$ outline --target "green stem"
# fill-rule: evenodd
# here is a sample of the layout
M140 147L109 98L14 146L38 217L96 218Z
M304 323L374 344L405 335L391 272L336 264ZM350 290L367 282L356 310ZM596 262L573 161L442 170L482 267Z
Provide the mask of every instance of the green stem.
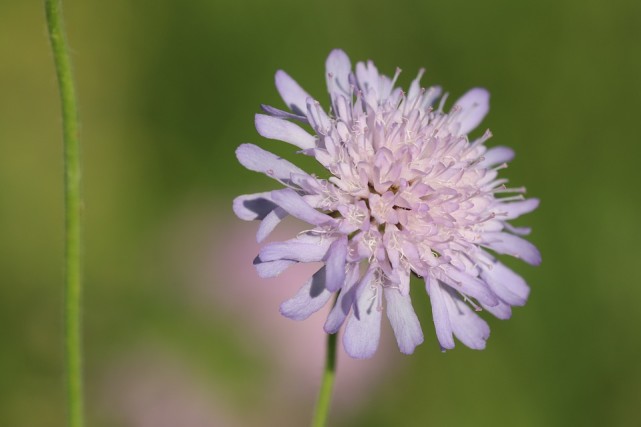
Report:
M64 305L65 355L65 366L67 391L68 427L82 427L84 423L82 381L81 320L80 306L81 298L81 192L80 149L78 133L78 114L71 68L63 22L60 0L45 0L46 17L50 40L57 76L61 101L64 151L65 234L65 272Z
M313 427L322 427L326 426L330 406L332 390L335 377L336 363L336 348L337 334L328 334L327 342L326 361L324 371L313 420Z

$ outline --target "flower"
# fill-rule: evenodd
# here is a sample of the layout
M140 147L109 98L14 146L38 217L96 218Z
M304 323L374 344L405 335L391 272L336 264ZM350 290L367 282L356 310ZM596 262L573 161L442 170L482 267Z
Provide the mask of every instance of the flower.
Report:
M440 87L420 88L421 70L406 93L394 85L401 70L397 69L393 79L380 74L372 61L357 63L353 73L350 60L342 50L332 50L326 62L326 76L331 105L328 113L284 71L276 72L275 85L291 113L263 105L264 114L256 114L255 127L261 136L295 145L301 153L315 158L329 173L327 180L307 173L288 161L251 144L243 144L235 151L241 164L252 171L261 172L282 183L286 188L236 197L233 205L236 215L243 220L261 220L256 239L261 243L284 217L290 215L310 224L312 228L287 241L267 243L253 261L260 277L275 277L294 263L323 262L322 266L280 310L284 316L300 321L320 309L337 293L336 300L323 328L332 335L344 325L343 344L347 353L354 358L371 358L379 343L382 312L386 311L401 352L411 354L424 338L410 299L410 274L423 278L430 299L437 338L442 350L454 348L454 336L471 349L483 349L490 332L487 323L475 313L484 309L503 320L511 317L511 306L524 306L530 290L524 280L494 257L493 253L510 255L537 266L542 260L536 247L521 237L531 230L512 226L508 221L537 208L538 199L524 199L525 188L506 188L506 180L496 176L515 155L511 149L501 146L488 149L484 144L491 136L489 131L470 142L467 134L477 127L489 110L489 92L477 87L464 94L447 114L443 110L447 94L434 106L441 94ZM295 122L310 125L314 136Z

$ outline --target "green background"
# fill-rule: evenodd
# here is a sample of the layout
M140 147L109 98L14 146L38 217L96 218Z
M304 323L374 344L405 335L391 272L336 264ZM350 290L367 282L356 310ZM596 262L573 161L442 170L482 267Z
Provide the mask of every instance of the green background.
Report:
M159 407L169 408L180 426L261 425L304 425L313 404L313 392L297 400L279 396L277 385L287 370L274 374L274 361L291 351L285 344L266 355L247 337L253 323L266 324L278 316L277 303L251 317L253 297L229 311L217 299L236 286L237 265L217 265L215 258L234 244L233 230L255 231L256 224L240 224L229 207L234 195L274 188L268 179L241 169L232 154L239 143L254 142L285 155L289 148L260 139L253 128L253 115L262 103L283 107L273 84L273 72L283 68L315 96L326 103L323 66L326 55L336 46L345 49L353 61L371 59L388 75L402 67L401 85L407 85L421 66L427 69L423 84L440 84L456 98L472 86L485 86L492 94L490 114L483 124L495 133L488 145L510 145L518 155L504 175L543 201L539 209L518 222L533 226L532 240L542 252L543 264L537 268L511 263L532 285L530 301L507 322L488 319L493 332L486 351L474 352L461 345L444 354L438 352L428 302L417 281L412 294L427 340L412 357L397 356L394 342L383 343L393 351L365 374L372 385L358 390L357 403L337 404L331 420L335 426L636 426L641 424L641 291L640 198L641 2L593 0L541 1L247 1L67 1L64 5L81 107L85 206L85 335L88 426L171 426L153 415ZM64 419L62 372L62 165L60 111L41 2L3 0L0 9L0 426L61 426ZM209 282L192 271L204 262L217 270ZM261 339L270 342L268 327Z

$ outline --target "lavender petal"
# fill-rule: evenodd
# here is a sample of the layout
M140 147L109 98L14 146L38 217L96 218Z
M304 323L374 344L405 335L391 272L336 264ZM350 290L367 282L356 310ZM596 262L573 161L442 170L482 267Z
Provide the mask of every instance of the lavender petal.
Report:
M286 142L296 146L304 150L316 147L316 138L297 125L288 121L279 118L261 114L255 114L255 125L257 130L260 135L266 138L278 140Z
M424 339L420 324L412 305L409 294L403 295L399 290L391 288L384 288L384 292L387 305L386 307L387 315L393 329L400 351L405 354L412 354L416 346L420 345Z
M295 296L281 304L280 309L281 314L293 320L304 320L324 306L333 294L325 288L325 279L326 269L323 267L313 275L300 289Z

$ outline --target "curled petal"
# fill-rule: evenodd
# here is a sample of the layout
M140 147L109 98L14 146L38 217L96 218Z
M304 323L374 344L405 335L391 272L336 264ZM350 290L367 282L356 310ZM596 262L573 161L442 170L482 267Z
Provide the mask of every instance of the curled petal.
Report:
M304 320L324 306L330 298L332 294L325 286L325 279L326 269L323 267L313 275L300 289L294 297L282 303L280 307L280 311L284 316L294 320Z
M261 243L288 214L285 210L277 206L269 213L264 217L261 223L257 232L257 242Z
M258 275L262 278L270 278L275 277L279 275L290 266L296 263L296 261L288 260L280 260L270 261L266 262L261 260L260 257L256 257L253 262L256 269Z
M351 310L353 304L356 288L355 284L357 283L359 276L359 271L358 264L348 264L345 282L338 296L335 304L329 314L324 326L325 332L331 334L338 332Z
M264 192L247 195L244 195L236 197L233 202L233 211L240 219L248 221L255 220L263 220L268 214L274 210L277 206L271 199L271 192Z

